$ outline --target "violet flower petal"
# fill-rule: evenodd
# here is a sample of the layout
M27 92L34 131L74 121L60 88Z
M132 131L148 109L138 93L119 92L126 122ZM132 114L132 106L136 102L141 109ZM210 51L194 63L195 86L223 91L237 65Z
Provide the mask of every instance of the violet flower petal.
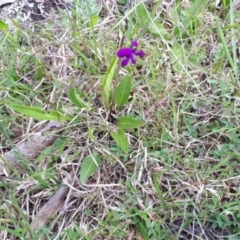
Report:
M135 50L138 46L138 42L135 40L134 39L131 43L131 45Z
M122 68L123 67L129 64L129 63L134 64L136 64L136 56L142 58L146 55L145 54L143 50L138 50L138 42L135 40L134 39L131 43L131 47L126 48L122 48L117 51L117 56L120 58L124 58L121 63Z
M129 48L121 48L123 49L119 49L117 52L117 56L120 58L126 57L130 57L133 53L134 52L133 49Z
M123 67L126 66L129 62L130 58L128 57L126 57L121 63L122 68Z
M142 50L138 51L134 52L136 53L133 53L141 58L143 58L145 55L144 51Z
M134 54L133 54L130 56L132 64L136 64L136 58Z

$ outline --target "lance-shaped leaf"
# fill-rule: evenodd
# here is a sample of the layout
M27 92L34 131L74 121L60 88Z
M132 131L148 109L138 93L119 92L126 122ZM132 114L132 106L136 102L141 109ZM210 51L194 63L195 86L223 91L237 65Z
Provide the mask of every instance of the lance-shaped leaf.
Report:
M131 81L129 76L125 76L121 81L117 87L115 91L114 102L118 105L116 106L120 107L127 103L128 101L131 89Z
M137 119L130 117L119 117L117 123L120 129L132 129L137 128L143 126L143 122Z
M38 120L56 120L54 121L63 120L71 120L72 118L73 117L61 115L60 113L54 110L49 113L45 112L45 111L40 109L36 107L20 105L10 104L9 107L11 109L26 116L31 117Z
M80 182L84 184L86 184L90 176L97 171L98 168L101 161L101 159L98 153L94 152L94 153L88 156L83 160L80 171Z
M69 94L69 98L75 106L76 105L79 109L87 107L87 105L81 98L77 92L75 88L71 88L68 93Z
M119 147L126 153L128 153L129 150L128 145L128 141L126 136L123 130L119 129L118 132L110 132L111 135L114 139Z

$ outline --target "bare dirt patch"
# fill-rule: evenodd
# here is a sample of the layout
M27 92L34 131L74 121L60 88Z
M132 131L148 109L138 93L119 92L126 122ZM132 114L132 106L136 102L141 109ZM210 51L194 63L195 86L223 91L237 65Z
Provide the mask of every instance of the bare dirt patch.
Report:
M9 20L18 20L21 22L38 22L46 19L51 16L54 11L58 11L60 9L65 9L70 6L70 2L58 0L53 1L49 0L19 0L12 3L11 3L0 6L0 17L9 24Z

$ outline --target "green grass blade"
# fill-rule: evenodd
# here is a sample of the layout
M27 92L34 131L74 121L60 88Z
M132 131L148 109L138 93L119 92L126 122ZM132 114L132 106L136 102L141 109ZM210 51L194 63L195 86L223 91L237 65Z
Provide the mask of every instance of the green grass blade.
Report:
M226 40L223 33L222 29L220 25L219 19L217 18L216 17L216 22L218 34L220 38L222 43L223 49L227 57L229 63L232 68L234 69L234 63L229 51Z

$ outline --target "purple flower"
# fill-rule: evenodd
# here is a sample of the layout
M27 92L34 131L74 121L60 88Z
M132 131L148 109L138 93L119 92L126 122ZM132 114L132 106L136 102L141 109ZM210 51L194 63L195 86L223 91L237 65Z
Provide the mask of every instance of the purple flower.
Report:
M135 39L133 42L132 40L131 47L129 48L122 48L117 51L117 56L120 58L124 58L121 63L122 68L123 67L127 65L130 61L133 64L137 63L136 62L136 56L140 56L138 57L143 58L145 54L143 50L137 50L138 44L138 43Z

